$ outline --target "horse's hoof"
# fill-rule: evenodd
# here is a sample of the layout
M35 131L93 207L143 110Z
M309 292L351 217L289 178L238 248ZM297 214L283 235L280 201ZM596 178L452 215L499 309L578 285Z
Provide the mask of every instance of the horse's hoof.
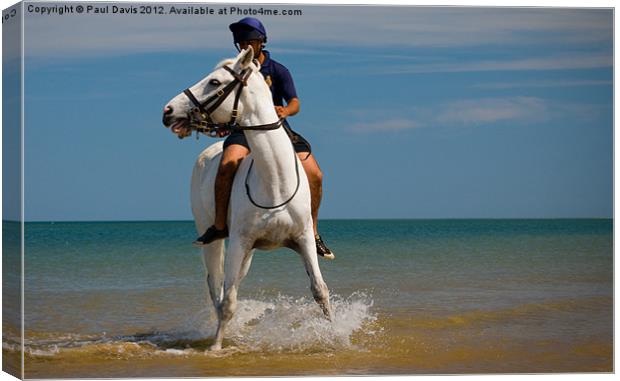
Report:
M323 312L325 317L329 322L333 322L332 316L333 316L332 312L329 310L331 309L323 308Z
M209 351L217 351L221 350L221 344L214 344L209 347Z
M335 255L332 253L328 254L326 254L319 257L326 259L327 260L333 260L335 259Z

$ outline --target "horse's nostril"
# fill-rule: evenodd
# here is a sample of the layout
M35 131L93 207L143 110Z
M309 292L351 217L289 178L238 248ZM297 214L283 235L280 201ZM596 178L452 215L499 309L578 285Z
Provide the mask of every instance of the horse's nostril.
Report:
M170 123L170 121L172 118L171 114L173 113L173 108L170 106L165 106L164 110L163 111L163 116L162 121L165 127L166 126L167 127Z

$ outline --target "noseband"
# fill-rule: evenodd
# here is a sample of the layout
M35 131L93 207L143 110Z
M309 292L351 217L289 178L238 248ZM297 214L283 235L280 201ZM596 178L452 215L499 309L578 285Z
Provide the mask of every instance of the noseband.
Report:
M247 85L247 81L253 71L249 68L237 73L227 65L222 67L233 76L234 80L201 103L194 95L189 88L182 92L188 97L195 107L191 111L190 121L189 125L191 129L201 133L204 133L212 137L216 137L220 131L249 130L271 130L279 128L282 124L282 119L270 124L247 126L237 125L238 107L242 91ZM236 88L237 88L230 121L223 123L217 123L212 120L211 115L227 98Z

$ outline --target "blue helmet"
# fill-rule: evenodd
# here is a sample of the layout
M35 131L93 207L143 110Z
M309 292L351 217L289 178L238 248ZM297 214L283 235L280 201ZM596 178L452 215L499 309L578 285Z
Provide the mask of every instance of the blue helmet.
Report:
M266 30L262 23L258 19L251 17L246 17L235 23L230 24L229 28L233 34L234 43L239 43L244 41L255 40L263 40L265 43L267 40L267 35Z

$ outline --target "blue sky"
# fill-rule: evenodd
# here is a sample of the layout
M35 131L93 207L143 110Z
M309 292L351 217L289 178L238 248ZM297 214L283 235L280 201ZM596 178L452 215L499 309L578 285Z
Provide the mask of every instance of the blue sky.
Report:
M261 16L269 35L268 50L293 73L303 109L289 122L309 140L325 175L321 218L444 218L611 217L613 212L613 15L610 9L474 8L290 6L270 5L269 9L302 9L302 17ZM27 13L25 22L26 72L25 191L27 220L141 220L190 219L189 180L195 157L214 140L207 138L179 140L161 125L161 110L169 99L207 74L220 59L235 55L227 25L243 16L199 16L89 15L39 16Z

